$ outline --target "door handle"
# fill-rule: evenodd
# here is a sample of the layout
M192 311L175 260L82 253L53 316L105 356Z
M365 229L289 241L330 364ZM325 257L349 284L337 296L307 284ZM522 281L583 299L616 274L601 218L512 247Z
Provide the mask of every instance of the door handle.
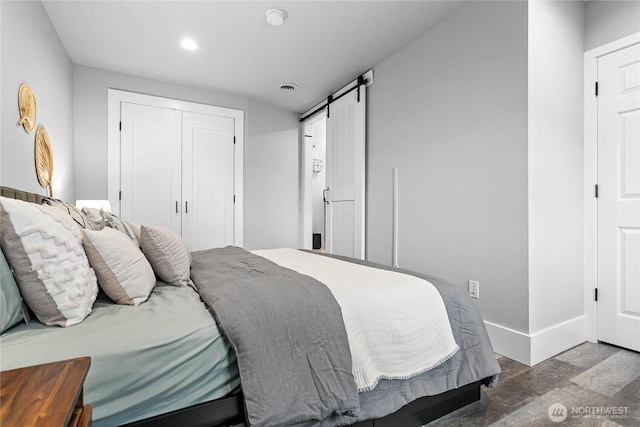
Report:
M179 205L178 201L174 202L176 203L176 213L179 213Z
M327 199L326 194L329 189L329 187L326 187L323 191L323 201L327 204L329 204L329 201Z
M185 213L188 213L188 201L185 201Z

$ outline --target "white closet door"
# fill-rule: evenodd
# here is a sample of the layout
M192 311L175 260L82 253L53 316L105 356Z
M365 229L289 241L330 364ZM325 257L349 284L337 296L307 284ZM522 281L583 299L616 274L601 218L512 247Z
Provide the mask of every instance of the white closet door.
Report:
M365 120L366 88L363 84L360 88L360 99L358 103L356 89L331 104L327 122L326 145L327 149L326 158L327 199L325 248L329 253L364 259L365 255Z
M234 244L234 119L203 114L185 112L183 116L183 207L183 238L192 251L224 246Z
M143 225L164 225L180 235L181 231L180 205L181 201L181 143L182 115L181 111L122 102L121 107L121 217Z
M600 91L598 98L598 182L599 188L598 211L598 284L597 339L640 352L640 45L634 45L598 59L598 76Z

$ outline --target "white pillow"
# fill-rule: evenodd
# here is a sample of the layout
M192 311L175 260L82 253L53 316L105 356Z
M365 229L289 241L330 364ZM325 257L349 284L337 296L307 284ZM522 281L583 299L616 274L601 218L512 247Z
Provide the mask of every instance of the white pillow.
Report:
M162 281L175 286L188 286L191 282L190 277L191 257L190 253L186 245L180 237L168 228L161 226L146 226L142 225L140 233L142 249L145 255L151 264L156 274Z
M85 230L83 234L83 240L87 257L97 276L99 285L110 298L118 304L133 305L138 305L147 300L156 283L155 275L151 266L141 251L131 239L121 232L106 226L102 231Z
M72 218L62 210L48 205L41 205L0 197L0 225L2 250L14 272L22 297L43 324L50 325L69 326L79 323L90 313L98 291L95 273L89 264L82 245L82 237L80 229Z

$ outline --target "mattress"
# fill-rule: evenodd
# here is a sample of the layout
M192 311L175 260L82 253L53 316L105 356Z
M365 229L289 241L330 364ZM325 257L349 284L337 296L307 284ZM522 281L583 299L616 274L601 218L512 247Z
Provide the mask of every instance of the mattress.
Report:
M36 321L28 325L20 324L0 335L0 371L82 356L91 356L92 364L85 382L84 397L86 403L93 405L93 421L95 426L114 426L206 402L240 391L240 381L235 354L197 293L189 287L175 287L159 282L146 303L133 307L113 304L105 295L99 296L90 315L81 323L68 328L44 326ZM464 292L432 276L417 275L433 284L442 296L449 317L454 338L460 349L452 358L432 370L405 380L381 380L373 390L359 394L360 408L358 420L382 417L422 396L438 394L483 379L487 385L495 382L500 371L479 313ZM366 262L336 257L354 263L411 274L416 274Z
M114 304L104 296L98 298L90 315L80 324L67 328L45 326L37 322L17 325L0 336L0 369L5 370L82 356L91 356L92 363L85 382L84 401L93 406L93 425L98 426L114 426L219 398L239 390L240 384L235 355L210 314L195 291L188 287L173 287L159 281L148 301L139 306L126 306Z
M228 247L193 253L192 277L205 301L211 301L213 312L227 320L220 323L236 346L240 339L243 349L241 353L245 356L243 384L245 400L255 399L258 403L253 407L268 408L263 399L274 406L279 406L274 397L284 401L282 394L269 395L258 388L266 386L263 380L247 382L247 367L261 377L266 374L276 377L273 382L283 375L272 367L255 369L255 363L263 363L254 357L247 363L247 354L253 356L265 344L260 342L248 353L246 343L247 336L266 336L268 342L287 341L280 337L271 335L273 318L258 325L252 316L245 316L244 312L259 313L267 306L270 313L283 313L288 319L282 325L283 336L290 337L292 349L299 338L291 333L290 321L301 317L294 317L291 308L298 308L299 299L291 307L290 293L281 293L284 304L265 304L273 301L273 296L252 287L245 289L245 281L252 277L260 283L268 283L286 274L260 262L238 255L239 248ZM382 417L392 413L416 399L424 396L435 395L479 381L489 386L494 385L500 370L479 312L465 292L435 277L342 257L313 253L318 257L327 256L362 265L418 277L431 283L442 297L451 326L454 339L460 349L447 361L430 370L407 379L381 380L375 388L358 394L359 406L358 421ZM313 424L313 418L305 418L305 427L331 425L334 420L326 418ZM292 372L287 378L276 385L281 389L288 387L287 381L293 379L296 388L299 384ZM300 415L292 409L297 402L294 397L293 403L289 400L289 412L283 414L289 418ZM275 414L264 415L256 410L262 420L278 419ZM322 280L323 273L316 277L316 272L304 271L311 277ZM297 396L302 396L307 389L295 388ZM236 334L239 322L248 326ZM286 353L280 356L286 365L292 358L287 358ZM307 406L318 405L316 401L304 401ZM302 315L301 325L309 321L308 316ZM265 255L271 251L253 251L258 255ZM292 267L289 259L285 257L286 267ZM300 354L297 348L292 353L300 358ZM332 392L341 394L340 389L332 388ZM261 330L258 326L266 326L268 330ZM236 301L235 296L241 294L242 298ZM254 383L257 388L247 387ZM304 358L299 365L304 366ZM224 312L218 311L221 306Z

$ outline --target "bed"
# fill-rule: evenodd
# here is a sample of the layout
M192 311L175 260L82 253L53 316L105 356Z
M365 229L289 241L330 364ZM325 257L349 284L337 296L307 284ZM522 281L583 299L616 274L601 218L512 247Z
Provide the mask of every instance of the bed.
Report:
M92 364L85 383L84 399L94 406L93 421L96 426L131 425L229 425L233 424L321 426L353 424L359 426L420 425L480 398L480 385L493 386L500 371L479 314L466 294L439 279L361 261L297 250L246 251L240 248L229 247L189 253L190 281L186 286L174 286L158 279L145 302L135 306L118 304L102 292L97 295L88 316L71 327L46 326L34 319L28 324L21 320L0 335L0 369L4 370L81 356L91 356ZM335 322L335 331L330 328L341 306L321 303L322 298L332 298L331 294L311 276L297 272L313 273L315 267L321 280L326 270L367 269L377 275L401 273L409 277L428 281L441 297L456 348L427 370L402 378L381 376L352 390L356 356L350 355L348 340L353 341L352 330L341 321ZM277 366L281 361L294 360L299 348L289 327L274 328L284 317L293 319L294 305L309 324L302 331L313 330L309 340L315 350L307 352L300 379L277 371L298 364ZM42 203L41 197L3 190L4 195ZM300 276L311 277L304 292L294 300ZM274 289L287 280L295 284L279 296ZM306 397L305 374L312 382L310 403ZM280 413L272 410L278 400L283 401ZM274 347L287 347L286 351L269 354ZM329 354L314 360L317 349ZM270 308L269 299L285 308ZM317 330L323 330L322 342L318 341ZM343 318L347 317L344 299L342 305ZM264 323L265 331L259 330L257 323ZM3 252L11 248L3 241ZM292 320L292 324L303 324L303 320ZM348 372L341 368L341 363L349 366ZM285 345L280 340L292 337ZM264 286L272 280L275 286Z

